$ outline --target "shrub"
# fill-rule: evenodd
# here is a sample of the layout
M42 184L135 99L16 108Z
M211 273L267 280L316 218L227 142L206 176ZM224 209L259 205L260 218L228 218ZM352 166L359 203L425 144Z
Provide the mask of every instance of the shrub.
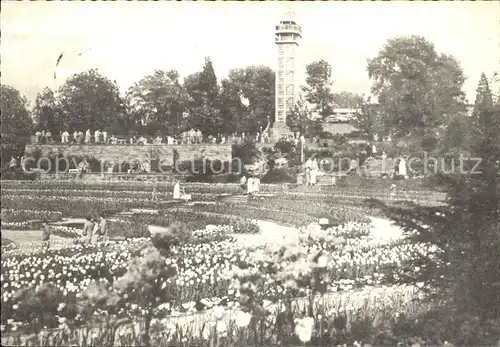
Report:
M287 171L286 169L276 169L269 171L262 179L262 183L294 183L296 182L296 178L292 177Z

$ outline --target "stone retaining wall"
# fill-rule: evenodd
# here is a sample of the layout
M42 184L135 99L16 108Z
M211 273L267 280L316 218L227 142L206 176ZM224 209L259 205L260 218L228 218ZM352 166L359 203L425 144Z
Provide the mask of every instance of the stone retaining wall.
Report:
M44 157L53 157L60 155L67 157L81 157L94 158L100 161L117 162L152 159L162 160L165 166L173 165L174 155L175 150L179 161L191 160L195 159L204 158L212 160L230 161L232 157L232 149L230 144L197 144L175 145L95 145L83 144L79 145L73 144L69 145L57 144L28 144L25 150L25 157L33 157L38 154Z

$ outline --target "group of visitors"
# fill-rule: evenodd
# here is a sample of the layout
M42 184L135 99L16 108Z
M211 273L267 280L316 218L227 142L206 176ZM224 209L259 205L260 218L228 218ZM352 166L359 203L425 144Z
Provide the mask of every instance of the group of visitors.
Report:
M43 143L41 144L49 143L54 143L51 132L49 131L41 130L43 131L37 131L35 134L35 143Z
M85 133L82 131L74 131L71 135L66 129L60 133L61 144L110 144L114 145L123 144L132 144L143 145L152 144L156 145L163 144L173 145L178 144L199 144L204 143L219 144L234 143L241 144L249 141L254 142L261 142L268 143L269 137L266 132L252 134L244 133L235 133L227 135L222 134L210 135L205 136L200 129L192 129L181 133L180 136L173 136L169 135L165 137L158 136L149 139L145 136L136 136L136 135L119 138L115 133L108 137L108 132L105 130L98 130L92 131L88 128ZM55 140L50 131L41 130L36 132L34 142L43 144L48 143L53 144Z
M88 144L93 142L97 144L101 143L105 144L109 142L107 130L95 130L92 136L92 132L89 128L85 133L75 130L71 135L67 130L61 131L61 144L68 144L72 143L77 144L87 143ZM35 143L54 143L53 137L50 131L43 130L35 132Z
M107 220L104 211L95 218L87 215L82 235L82 242L85 244L98 243L105 242L109 240L109 232ZM42 248L46 250L50 249L50 238L52 234L52 231L49 224L47 220L42 221Z
M84 173L90 173L90 165L86 158L84 158L78 165L78 173L80 177L82 177Z
M84 229L82 235L82 239L85 244L88 244L107 241L109 238L109 233L107 221L104 211L95 218L92 218L90 215L86 216L86 220L84 225Z
M261 185L260 178L256 175L249 175L251 176L247 179L244 175L240 180L240 185L247 195L254 196L254 195L259 193L260 191L260 183Z

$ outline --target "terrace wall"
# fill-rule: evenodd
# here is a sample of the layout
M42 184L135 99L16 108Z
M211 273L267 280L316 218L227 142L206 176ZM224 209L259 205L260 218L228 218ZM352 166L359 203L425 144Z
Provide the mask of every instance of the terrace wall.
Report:
M173 145L95 145L83 144L79 145L73 144L69 145L57 144L27 144L25 150L25 157L34 156L38 153L42 156L47 157L53 157L59 155L67 157L81 157L94 158L101 161L117 162L130 161L137 159L156 159L163 160L163 165L173 165L174 150L177 151L179 161L191 160L195 159L204 158L212 160L231 161L232 155L232 147L228 144L195 144Z

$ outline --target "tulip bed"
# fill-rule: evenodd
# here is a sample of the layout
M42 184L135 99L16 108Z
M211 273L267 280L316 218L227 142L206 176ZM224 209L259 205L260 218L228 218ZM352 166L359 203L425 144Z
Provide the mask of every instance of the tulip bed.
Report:
M285 189L281 186L263 186L263 190L274 193L271 197L251 199L241 204L219 202L215 195L241 192L238 185L187 184L186 189L197 201L214 203L194 205L172 203L170 186L156 186L154 200L152 185L97 184L93 185L31 182L21 184L9 182L2 193L2 229L28 229L34 226L30 221L46 219L54 223L68 217L81 217L103 211L110 215L109 224L112 241L90 245L80 244L81 230L73 226L51 225L53 235L70 240L51 250L20 248L2 238L1 284L1 329L4 334L32 333L33 345L58 345L83 344L74 340L75 333L83 327L125 320L132 324L153 318L146 330L151 332L152 345L242 345L249 343L271 346L279 342L296 344L301 341L321 339L322 324L327 325L330 338L325 345L353 342L359 335L345 332L348 326L352 331L360 317L343 303L316 303L315 314L290 306L290 300L322 293L353 294L357 291L392 285L395 280L412 273L412 264L420 257L432 257L437 250L425 245L409 244L403 240L386 244L370 236L369 216L384 215L377 208L366 205L363 200L374 198L386 201L397 199L377 189L354 190L350 188L329 191L319 187L313 190ZM295 246L248 246L238 241L237 234L258 234L260 230L254 220L266 220L300 228L298 242ZM120 345L144 345L144 339L127 330L118 335L108 332L93 333L94 345L111 344L111 340ZM185 323L172 323L174 317L191 317L215 311L237 310L225 324L218 314L201 326L186 328ZM168 254L162 253L159 241L177 221L182 221L190 237L172 245ZM407 310L411 297L406 291L395 303L371 304L369 314L387 317L395 310ZM337 226L324 230L314 222L324 217ZM435 199L431 193L411 192L414 200ZM67 332L51 340L44 337L55 327ZM343 316L350 317L343 329L333 328ZM152 209L126 215L119 213L133 209ZM294 324L283 317L285 313L298 319ZM151 234L150 225L164 228Z
M387 278L393 278L395 274L390 269L395 265L406 264L419 252L427 254L436 251L424 247L414 248L403 242L384 246L369 238L367 223L351 222L325 231L313 224L300 230L300 244L295 247L268 246L263 248L249 249L237 243L232 236L235 231L228 227L212 227L194 232L192 241L176 248L167 262L176 268L176 275L163 281L162 289L169 293L170 300L163 302L155 302L154 314L157 319L209 309L215 306L237 305L241 296L234 284L243 282L242 269L255 268L256 273L271 274L269 264L278 264L286 275L281 281L267 274L257 289L263 299L272 301L276 298L309 295L315 290L313 285L301 282L318 264L312 258L319 258L327 281L325 291L345 292L364 287L384 284ZM77 245L61 250L4 253L2 257L2 307L1 320L3 332L20 330L36 331L36 323L41 324L36 312L43 312L43 327L53 328L70 322L75 327L89 323L106 311L93 311L89 314L89 308L80 297L97 283L112 287L119 279L127 276L127 270L140 248L152 241L137 238L129 240L89 246ZM113 314L116 319L127 317L142 319L148 305L126 294L120 297L120 302Z

